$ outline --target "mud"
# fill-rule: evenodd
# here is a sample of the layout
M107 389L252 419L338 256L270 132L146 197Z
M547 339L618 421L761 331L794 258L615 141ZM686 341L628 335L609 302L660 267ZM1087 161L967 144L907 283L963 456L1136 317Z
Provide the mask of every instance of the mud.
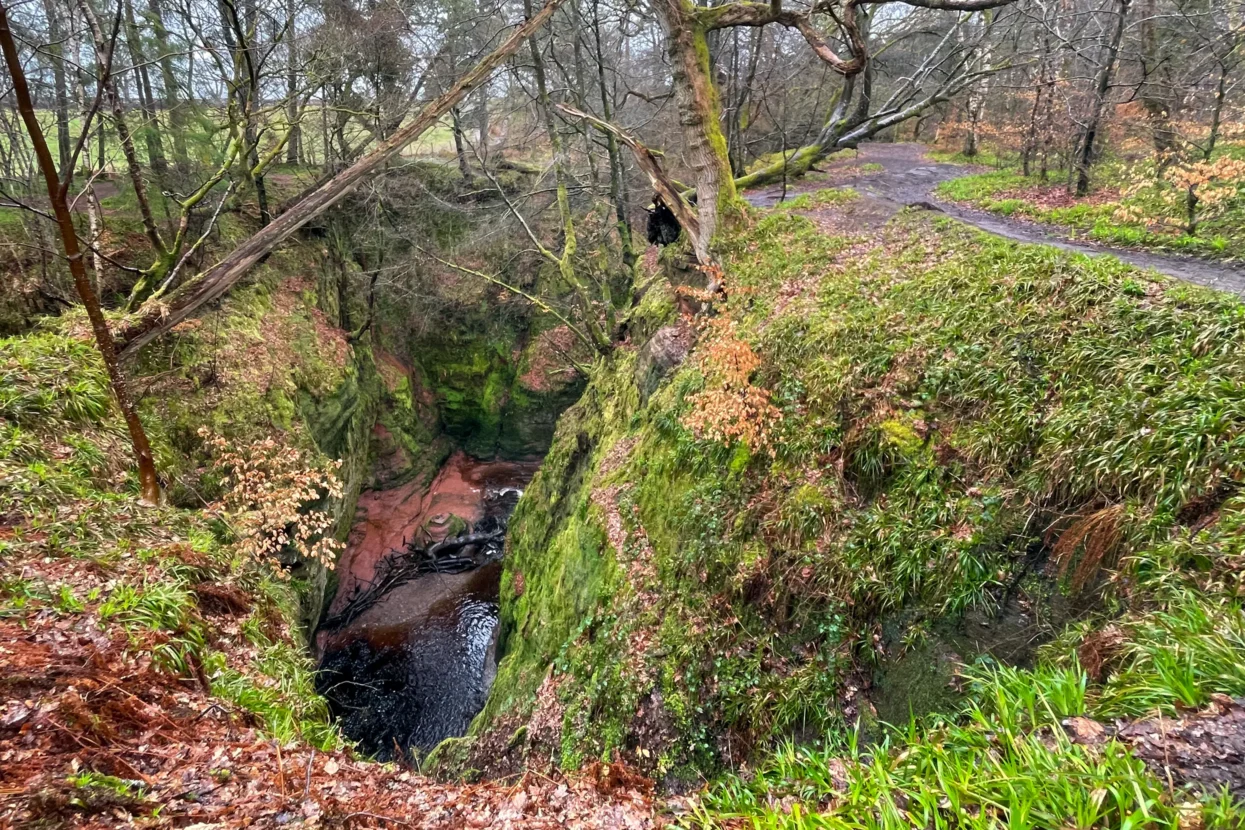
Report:
M1187 282L1245 296L1245 267L1165 253L1111 247L1069 238L1062 229L974 210L935 199L933 190L942 182L977 172L976 168L963 165L934 162L925 157L926 148L920 144L865 144L854 158L849 156L824 166L826 176L815 182L807 180L788 185L785 195L787 199L831 185L851 186L862 195L866 210L854 210L864 221L863 230L881 223L906 206L931 207L981 230L1018 242L1050 245L1063 250L1093 256L1109 255L1139 268L1150 269ZM744 194L749 203L759 207L772 207L780 203L784 194L782 186L776 185ZM857 173L858 166L869 163L880 164L884 170L870 173Z

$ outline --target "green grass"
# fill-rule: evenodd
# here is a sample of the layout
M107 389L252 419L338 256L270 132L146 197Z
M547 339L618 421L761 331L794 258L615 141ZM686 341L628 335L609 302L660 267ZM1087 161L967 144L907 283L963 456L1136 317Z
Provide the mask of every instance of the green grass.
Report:
M926 155L933 160L944 163L963 164L968 164L991 167L998 169L1014 166L1017 162L1016 155L985 148L981 148L976 155L970 156L966 155L960 150L953 151L949 150L931 149L927 151Z
M788 211L795 211L810 210L817 207L824 207L844 204L858 198L858 193L852 188L842 187L840 188L825 188L812 193L803 193L782 203L779 207Z
M798 213L783 208L762 216L723 253L733 297L719 308L762 359L754 378L782 413L769 449L697 440L682 420L707 381L695 354L645 399L636 386L635 352L620 353L565 417L548 460L515 514L501 606L509 640L495 693L475 732L515 729L552 663L563 726L554 760L567 765L619 755L658 774L692 781L746 757L761 764L793 736L802 736L807 753L824 734L827 757L861 759L858 808L889 787L927 800L943 788L936 776L993 770L966 790L965 798L1009 804L1001 788L1015 775L1016 808L1075 815L1098 809L1107 823L1144 815L1170 823L1178 807L1160 783L1119 750L1102 759L1045 745L1038 721L1015 722L997 759L986 737L999 731L991 684L1034 685L1047 696L1109 718L1199 704L1215 693L1241 694L1239 605L1202 574L1211 562L1234 562L1239 501L1224 505L1219 523L1192 540L1175 524L1182 507L1245 474L1245 309L1233 298L1146 275L1114 261L1007 243L948 221L901 215L874 249L837 261L849 241L826 237ZM853 755L842 737L856 732L838 702L860 675L876 677L908 648L953 648L969 664L988 655L943 638L963 613L991 613L1014 590L1042 622L1029 636L1056 639L1033 675L980 668L977 703L926 722L941 704L914 697L915 731L894 733L864 719L866 736L886 735L894 753L863 746ZM1087 622L1068 628L1051 608L1083 589L1042 566L1059 531L1103 505L1119 505L1119 548L1104 568L1120 568L1127 595L1110 588ZM1081 638L1113 617L1125 636L1117 669L1103 684L1085 682L1072 657ZM650 296L632 324L637 343L669 317ZM764 807L723 798L709 807L777 823ZM846 809L816 826L877 826ZM757 793L793 780L789 770L760 780ZM598 494L616 486L617 519L611 519ZM905 749L929 755L915 770L896 760ZM621 552L604 538L615 520L626 538ZM954 679L945 665L923 685L941 688ZM802 793L805 812L823 810L822 796ZM664 724L657 740L640 710ZM1095 805L1082 797L1100 788L1109 792ZM1065 793L1041 791L1058 775Z
M1178 232L1160 232L1153 229L1164 223L1176 225L1185 220L1183 216L1155 214L1156 200L1145 195L1102 203L1085 202L1064 207L1046 208L1020 198L1012 197L1001 198L1001 194L1048 183L1008 170L999 170L957 178L940 184L936 191L940 197L1005 216L1019 217L1068 229L1072 234L1110 245L1168 250L1212 258L1237 259L1245 255L1245 202L1232 205L1223 215L1202 221L1196 236ZM1151 225L1123 222L1117 218L1116 211L1121 205L1134 208L1149 218ZM1123 174L1117 164L1104 166L1097 171L1099 185L1121 183Z
M262 619L285 624L291 636L298 636L299 586L266 578L249 563L235 561L218 527L197 509L139 507L125 430L114 410L101 361L89 343L44 331L24 337L0 339L0 512L11 531L0 540L0 558L15 569L0 582L0 618L20 621L49 613L109 633L124 632L123 641L173 676L208 678L215 694L254 714L264 731L284 741L300 737L326 748L339 743L322 699L314 692L309 657L289 636L273 638ZM239 623L246 640L240 651L201 610L193 588L203 581L231 584L250 595L255 607ZM168 461L178 453L165 442L160 422L148 411L145 416L160 458ZM171 463L161 466L167 475L178 469Z
M1172 795L1166 783L1149 772L1121 743L1109 742L1099 749L1073 743L1061 725L1062 718L1084 714L1078 694L1086 679L1074 672L1019 673L1007 670L985 670L974 675L972 701L959 717L896 729L882 743L865 750L850 736L838 745L815 749L788 744L768 758L750 781L734 779L715 786L684 827L721 827L725 821L743 819L754 828L831 828L839 830L927 827L1000 828L1185 828L1196 815L1207 830L1230 830L1245 818L1245 806L1220 793Z

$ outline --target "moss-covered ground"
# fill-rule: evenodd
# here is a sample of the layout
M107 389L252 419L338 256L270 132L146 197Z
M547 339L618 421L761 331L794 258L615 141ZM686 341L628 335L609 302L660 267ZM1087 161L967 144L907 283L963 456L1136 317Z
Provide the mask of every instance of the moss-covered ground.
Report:
M746 764L761 773L714 789L693 823L739 817L762 826L1173 826L1195 814L1209 826L1236 826L1240 810L1214 791L1188 795L1177 780L1161 779L1119 741L1087 749L1060 732L1063 717L1130 718L1206 707L1221 695L1245 695L1240 587L1242 499L1235 495L1245 464L1245 311L1237 300L1099 259L1007 243L945 220L903 214L880 232L858 237L826 237L802 211L824 209L811 201L759 217L725 254L729 299L715 309L760 359L751 380L779 411L767 437L750 445L697 438L687 419L719 382L704 342L648 396L636 384L647 338L677 320L673 298L653 287L632 318L633 341L597 370L582 400L562 418L552 452L515 513L502 591L503 658L490 703L472 731L479 749L465 764L503 769L506 753L536 765L575 766L595 758L625 758L679 788ZM929 646L943 655L946 672L912 685L949 686L955 694L925 696L894 729L878 724L872 702L895 659ZM1044 648L1017 652L980 637L972 648L939 632L994 618Z

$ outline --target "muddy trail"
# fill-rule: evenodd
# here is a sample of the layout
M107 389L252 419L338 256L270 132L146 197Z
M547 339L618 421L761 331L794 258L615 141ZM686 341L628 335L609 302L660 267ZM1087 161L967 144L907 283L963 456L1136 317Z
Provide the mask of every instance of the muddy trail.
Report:
M1150 269L1190 283L1245 296L1245 267L1179 255L1106 246L1071 238L1060 228L1005 217L938 200L933 194L939 183L977 172L970 166L932 161L925 156L926 148L922 144L865 144L854 158L831 162L823 167L828 178L788 183L786 198L823 188L828 184L851 186L861 194L865 203L852 212L857 221L883 223L906 205L933 208L984 231L1018 242L1050 245L1063 250L1094 256L1109 255L1139 268ZM783 200L783 186L774 185L743 194L753 206L771 207ZM860 172L859 167L866 164L879 164L883 170L868 173Z

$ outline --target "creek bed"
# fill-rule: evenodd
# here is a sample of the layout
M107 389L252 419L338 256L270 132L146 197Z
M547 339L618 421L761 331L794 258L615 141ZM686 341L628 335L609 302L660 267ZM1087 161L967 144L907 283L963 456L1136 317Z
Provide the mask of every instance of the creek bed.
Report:
M425 753L443 739L462 735L485 702L495 671L502 542L500 538L474 550L474 558L486 564L460 573L430 573L402 582L375 598L338 630L318 632L319 669L316 683L345 734L381 761L407 758L412 750ZM365 494L352 538L338 568L339 586L329 614L339 613L368 588L385 559L402 553L409 543L428 545L469 530L489 530L503 527L537 464L532 462L479 461L459 453L452 456L431 484Z

